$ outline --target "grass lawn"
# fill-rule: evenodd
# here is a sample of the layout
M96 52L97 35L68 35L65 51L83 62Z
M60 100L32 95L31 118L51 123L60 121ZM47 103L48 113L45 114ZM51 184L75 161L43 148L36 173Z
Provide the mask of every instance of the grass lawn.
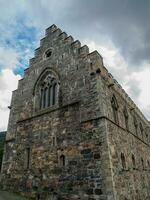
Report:
M21 197L20 195L9 192L4 191L0 191L0 200L30 200L24 197Z

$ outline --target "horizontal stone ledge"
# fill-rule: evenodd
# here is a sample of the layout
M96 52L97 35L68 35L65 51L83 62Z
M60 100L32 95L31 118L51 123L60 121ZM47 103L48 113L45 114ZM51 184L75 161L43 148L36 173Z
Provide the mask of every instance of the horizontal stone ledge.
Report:
M72 102L68 104L61 106L62 107L57 106L48 108L44 110L38 111L37 110L37 114L36 112L33 116L20 120L18 120L17 123L21 123L25 121L34 119L35 118L49 113L52 112L63 109L63 108L68 107L69 107L75 104L79 104L80 101L74 101L76 102Z

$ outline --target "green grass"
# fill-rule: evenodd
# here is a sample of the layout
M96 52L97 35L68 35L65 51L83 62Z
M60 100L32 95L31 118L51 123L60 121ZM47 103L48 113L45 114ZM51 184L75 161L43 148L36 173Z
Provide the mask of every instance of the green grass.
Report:
M20 196L20 195L5 191L0 191L0 200L28 200L30 199Z

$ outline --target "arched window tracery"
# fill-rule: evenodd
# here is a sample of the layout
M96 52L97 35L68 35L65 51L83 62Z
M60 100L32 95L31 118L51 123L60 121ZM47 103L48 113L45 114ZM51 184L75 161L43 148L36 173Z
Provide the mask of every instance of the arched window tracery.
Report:
M45 70L45 72L41 75L37 81L37 82L34 89L35 99L35 108L38 109L44 109L52 106L57 105L58 101L59 92L59 88L60 84L58 76L53 72L49 70Z
M41 85L40 84L41 92L41 99L42 99L41 101L42 103L40 108L43 109L41 108L46 108L57 104L58 98L58 86L59 84L55 78L50 75L48 75L43 81Z

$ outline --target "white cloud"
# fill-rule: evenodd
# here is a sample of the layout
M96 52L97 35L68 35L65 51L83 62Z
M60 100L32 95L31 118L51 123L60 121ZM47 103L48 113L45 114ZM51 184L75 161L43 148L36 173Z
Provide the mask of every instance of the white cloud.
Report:
M17 88L18 80L22 77L19 75L15 75L11 69L3 69L0 73L0 131L8 129L7 128L8 119L9 115L9 111L8 107L10 104L12 92L14 90Z
M128 76L126 80L126 84L128 93L131 94L133 99L137 104L149 120L150 118L150 67L149 69L150 64L145 63L144 65L143 63L142 71L134 72L129 75ZM133 95L133 91L136 91L137 89L139 90L139 96ZM134 83L136 84L133 84ZM132 87L133 86L135 87Z
M7 68L12 69L16 67L16 65L19 65L18 59L19 61L19 56L17 52L13 49L4 47L0 47L0 64L3 68Z

